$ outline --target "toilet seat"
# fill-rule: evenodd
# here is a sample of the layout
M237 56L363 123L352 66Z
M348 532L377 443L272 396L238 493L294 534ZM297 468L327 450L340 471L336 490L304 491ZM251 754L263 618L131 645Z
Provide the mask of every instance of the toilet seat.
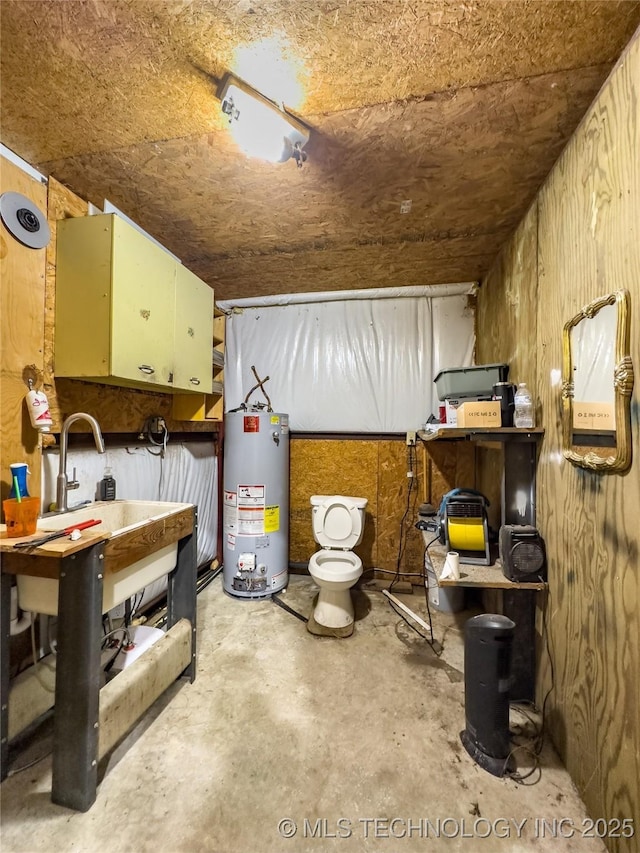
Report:
M353 584L362 575L362 559L352 551L340 551L328 549L321 549L312 555L309 562L309 570L314 580L329 583L346 583Z
M332 496L314 496L311 501L314 507L313 518L313 530L316 541L325 549L338 549L349 551L360 542L362 537L363 519L362 507L366 505L366 499L347 498L337 495Z

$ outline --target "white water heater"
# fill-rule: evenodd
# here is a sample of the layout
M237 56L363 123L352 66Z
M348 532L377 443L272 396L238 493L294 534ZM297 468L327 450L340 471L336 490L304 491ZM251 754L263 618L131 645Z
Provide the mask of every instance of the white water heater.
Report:
M288 584L289 540L289 415L259 410L230 411L224 417L223 588L229 595L245 598L265 598L283 589Z

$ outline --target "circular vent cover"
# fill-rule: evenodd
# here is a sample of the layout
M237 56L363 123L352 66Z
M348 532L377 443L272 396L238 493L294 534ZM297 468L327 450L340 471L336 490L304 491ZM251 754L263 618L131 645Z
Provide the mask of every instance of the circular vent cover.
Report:
M48 245L50 238L50 231L46 217L30 199L18 192L5 192L0 197L0 216L5 226L15 239L29 248L36 249L42 249Z

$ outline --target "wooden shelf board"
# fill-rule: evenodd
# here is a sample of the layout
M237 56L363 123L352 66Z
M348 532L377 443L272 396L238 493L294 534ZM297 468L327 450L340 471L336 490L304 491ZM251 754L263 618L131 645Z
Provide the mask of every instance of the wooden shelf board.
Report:
M538 428L527 429L510 427L490 428L474 427L470 428L448 427L443 425L434 431L422 430L417 431L417 437L424 442L437 440L476 439L482 439L486 441L498 441L502 442L516 440L523 440L527 441L538 440L544 435L544 428Z
M444 547L435 543L429 549L428 554L434 570L438 585L442 587L464 587L514 589L543 590L547 588L547 584L543 582L515 582L510 580L503 574L501 562L498 558L491 566L477 565L460 562L460 580L445 579L441 580L439 576L443 568L446 558L446 551ZM433 537L429 531L429 540L423 531L425 544Z

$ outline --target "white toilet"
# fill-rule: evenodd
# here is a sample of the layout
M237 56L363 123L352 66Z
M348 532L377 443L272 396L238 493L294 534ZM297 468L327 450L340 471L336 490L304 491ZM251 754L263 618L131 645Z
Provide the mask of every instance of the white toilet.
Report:
M321 549L312 555L309 562L309 571L319 590L313 613L308 622L308 629L311 633L338 636L348 636L353 632L354 610L350 589L362 575L362 560L351 550L362 541L364 526L364 511L368 501L364 498L341 496L314 495L310 499L312 507L312 520L314 539L321 545Z

